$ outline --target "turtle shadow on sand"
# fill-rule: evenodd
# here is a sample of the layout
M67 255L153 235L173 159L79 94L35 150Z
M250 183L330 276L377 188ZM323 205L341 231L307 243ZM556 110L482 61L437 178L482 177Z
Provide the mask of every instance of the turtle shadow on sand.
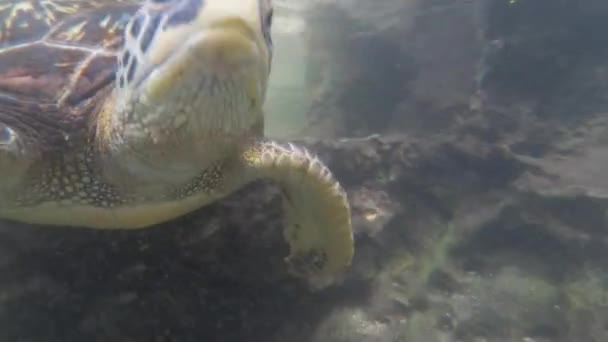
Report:
M366 285L354 281L322 292L312 292L302 282L288 275L283 259L288 253L288 247L282 237L281 203L275 188L261 184L255 184L222 202L176 220L143 230L121 231L99 231L86 229L38 227L7 222L0 224L2 251L0 301L0 339L10 341L79 341L112 340L181 341L220 340L224 341L269 340L289 329L288 323L297 321L299 326L314 326L334 305L365 301L367 290ZM312 329L296 332L304 342Z

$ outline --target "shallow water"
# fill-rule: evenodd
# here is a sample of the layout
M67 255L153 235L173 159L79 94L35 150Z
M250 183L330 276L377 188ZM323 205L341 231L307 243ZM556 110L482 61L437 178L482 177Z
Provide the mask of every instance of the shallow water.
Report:
M608 104L608 4L603 0L569 2L549 0L318 0L314 1L278 0L275 27L275 58L266 106L266 135L296 141L318 153L346 188L352 207L356 242L355 259L343 282L321 292L312 292L286 273L282 260L288 251L281 235L281 212L276 188L256 183L235 195L171 223L136 232L44 228L6 222L0 223L0 341L181 341L422 342L601 342L608 341Z

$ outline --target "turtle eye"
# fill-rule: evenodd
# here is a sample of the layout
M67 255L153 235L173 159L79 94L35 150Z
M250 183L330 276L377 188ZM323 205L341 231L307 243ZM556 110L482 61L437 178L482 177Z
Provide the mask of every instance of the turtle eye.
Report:
M9 127L5 125L0 123L0 146L5 146L14 144L16 140L16 136L17 136L15 131Z

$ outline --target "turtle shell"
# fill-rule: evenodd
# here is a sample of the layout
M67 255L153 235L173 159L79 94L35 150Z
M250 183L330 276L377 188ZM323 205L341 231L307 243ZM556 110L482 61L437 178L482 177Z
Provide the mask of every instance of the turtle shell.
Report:
M116 66L116 54L122 44L123 28L139 6L142 0L21 0L0 3L0 96L22 103L51 104L74 106L81 104L112 83Z
M113 88L117 63L117 54L123 43L123 30L143 0L17 0L13 1L0 1L0 129L8 127L19 136L27 139L26 143L42 153L46 151L66 152L66 145L86 145L96 121L96 115Z

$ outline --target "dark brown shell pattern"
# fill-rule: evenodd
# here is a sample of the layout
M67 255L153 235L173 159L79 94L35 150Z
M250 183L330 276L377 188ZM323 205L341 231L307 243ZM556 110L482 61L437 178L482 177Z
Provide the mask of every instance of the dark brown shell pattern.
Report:
M95 95L97 91L104 88L113 82L116 65L116 54L122 43L122 33L127 22L141 4L140 0L0 0L0 95L5 101L37 104L39 105L76 106Z

